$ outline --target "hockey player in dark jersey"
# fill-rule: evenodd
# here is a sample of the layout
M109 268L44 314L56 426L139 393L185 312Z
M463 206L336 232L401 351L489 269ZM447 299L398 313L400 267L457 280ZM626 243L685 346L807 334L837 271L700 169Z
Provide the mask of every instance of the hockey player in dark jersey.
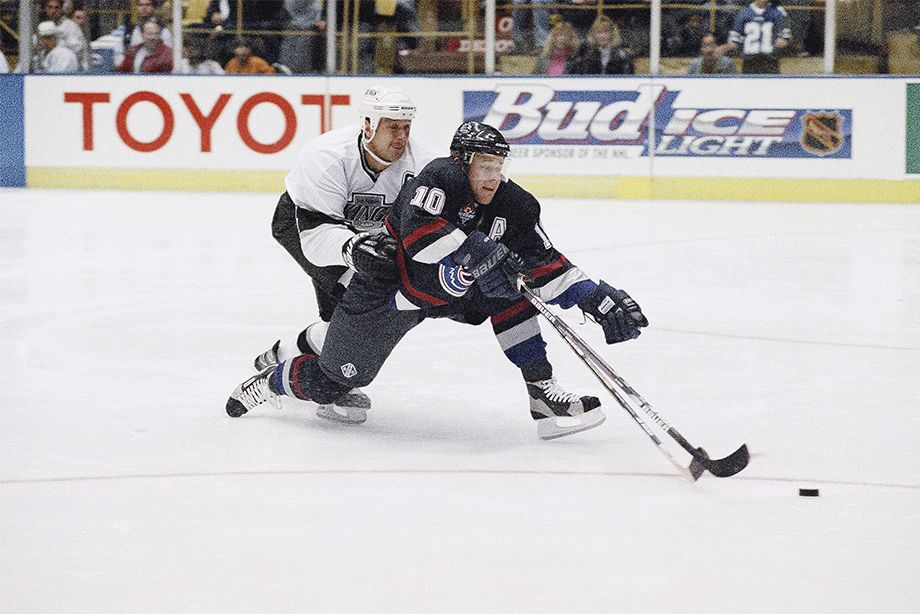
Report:
M453 137L450 157L435 159L404 187L386 219L387 235L371 234L345 252L345 260L358 272L332 317L321 356L305 354L265 370L241 384L228 399L227 413L236 417L281 394L328 404L350 389L369 384L399 340L426 317L446 317L475 324L490 318L503 351L522 371L530 401L530 410L542 438L549 439L593 428L605 420L597 398L566 393L554 379L536 319L537 312L515 287L522 277L543 300L567 308L578 306L602 326L608 344L634 339L648 323L639 306L624 291L593 281L554 248L540 225L538 200L501 173L509 148L498 129L475 122L465 122Z

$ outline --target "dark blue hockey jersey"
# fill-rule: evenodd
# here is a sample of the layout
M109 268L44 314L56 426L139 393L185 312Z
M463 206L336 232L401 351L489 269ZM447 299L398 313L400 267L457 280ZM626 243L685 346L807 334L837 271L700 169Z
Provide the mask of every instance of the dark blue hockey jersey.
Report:
M417 176L404 185L386 220L387 231L398 241L397 260L400 276L399 287L394 300L397 309L421 309L441 307L461 298L464 290L451 282L453 263L451 256L472 231L479 230L523 257L534 279L531 285L543 300L569 308L597 286L555 249L540 224L540 205L536 198L511 180L503 179L491 203L482 206L476 203L465 173L457 161L448 157L432 160Z
M743 55L770 54L774 53L775 41L777 37L787 39L791 38L791 32L786 23L787 12L781 7L777 7L770 3L763 9L759 9L753 3L738 12L728 41L739 46Z

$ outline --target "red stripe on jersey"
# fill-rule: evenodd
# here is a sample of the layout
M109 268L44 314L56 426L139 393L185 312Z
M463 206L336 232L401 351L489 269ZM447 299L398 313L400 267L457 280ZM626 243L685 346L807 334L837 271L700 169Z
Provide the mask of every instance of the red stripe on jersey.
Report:
M303 362L310 359L315 359L317 356L310 354L304 354L295 359L291 367L290 382L293 390L298 398L306 400L310 400L309 396L302 391L299 381L298 373Z
M447 304L447 302L414 288L410 283L407 270L404 253L403 249L397 249L396 254L396 259L403 286L411 295L434 306L442 306Z
M417 229L408 235L402 242L404 248L408 249L413 243L430 233L438 231L447 224L447 220L443 218L437 218L436 220L428 224Z
M568 262L564 255L560 255L560 257L556 260L546 265L533 269L532 274L534 278L538 278L558 269Z
M491 321L494 326L520 313L530 307L531 307L531 303L526 299L523 300L509 308L491 317Z

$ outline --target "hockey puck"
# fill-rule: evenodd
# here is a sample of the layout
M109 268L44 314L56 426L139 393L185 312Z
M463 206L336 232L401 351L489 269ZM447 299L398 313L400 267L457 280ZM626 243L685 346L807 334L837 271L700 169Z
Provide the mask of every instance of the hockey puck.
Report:
M799 488L799 496L806 497L819 497L819 489Z

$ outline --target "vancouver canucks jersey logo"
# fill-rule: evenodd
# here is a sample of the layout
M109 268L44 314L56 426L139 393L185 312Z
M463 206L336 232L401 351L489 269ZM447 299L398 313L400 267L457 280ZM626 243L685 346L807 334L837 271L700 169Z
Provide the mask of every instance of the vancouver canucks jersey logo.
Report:
M386 203L383 194L363 193L354 193L344 208L344 215L346 220L355 230L362 231L379 228L382 224L390 209L390 205Z

